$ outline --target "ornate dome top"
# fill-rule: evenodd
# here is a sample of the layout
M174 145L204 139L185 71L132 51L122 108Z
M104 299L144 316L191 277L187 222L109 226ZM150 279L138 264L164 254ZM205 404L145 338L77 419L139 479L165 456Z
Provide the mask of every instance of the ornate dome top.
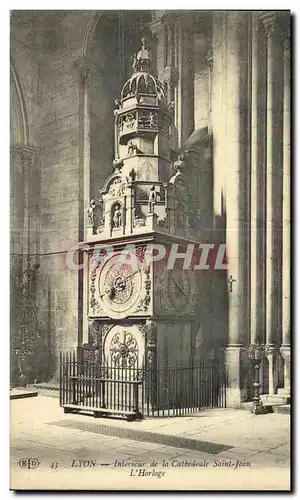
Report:
M164 86L152 75L148 73L144 72L138 72L133 74L129 80L125 84L122 89L121 96L121 102L127 98L135 96L138 101L141 94L148 95L156 98L157 104L166 103L166 99Z
M121 93L121 99L122 103L126 99L132 97L136 97L138 103L141 95L155 97L156 99L156 104L166 104L166 98L164 86L162 84L157 78L150 73L151 63L151 57L150 53L146 48L145 38L141 38L142 46L139 52L133 55L132 59L133 63L132 62L133 74L127 81L123 87Z

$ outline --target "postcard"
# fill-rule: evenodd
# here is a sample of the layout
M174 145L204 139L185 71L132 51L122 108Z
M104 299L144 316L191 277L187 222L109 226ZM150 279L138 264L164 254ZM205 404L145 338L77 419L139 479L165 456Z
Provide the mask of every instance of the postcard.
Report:
M73 10L12 10L10 14L10 230L11 326L10 330L11 490L218 491L290 491L290 132L291 114L290 97L291 11L175 10Z

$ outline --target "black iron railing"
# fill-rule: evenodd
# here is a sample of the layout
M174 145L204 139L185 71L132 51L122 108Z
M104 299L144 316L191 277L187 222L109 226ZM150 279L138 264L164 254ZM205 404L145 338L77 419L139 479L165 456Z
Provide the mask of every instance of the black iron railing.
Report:
M123 413L130 412L146 416L173 416L186 415L200 410L204 408L226 407L226 381L225 372L217 361L213 359L205 359L197 362L197 366L179 367L165 367L158 369L152 367L146 368L140 368L137 361L131 365L126 364L122 358L110 360L111 363L101 365L98 359L78 360L75 353L62 353L60 361L60 402L61 406L69 405L93 409L103 410L107 413Z

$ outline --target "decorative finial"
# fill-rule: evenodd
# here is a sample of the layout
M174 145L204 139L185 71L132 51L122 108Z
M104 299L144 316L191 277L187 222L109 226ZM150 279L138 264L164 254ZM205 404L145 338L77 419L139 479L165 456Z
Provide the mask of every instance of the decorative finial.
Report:
M151 61L151 56L149 51L147 50L146 45L146 37L142 35L141 42L141 48L137 55L134 54L132 57L132 65L134 72L146 72L150 71Z
M160 198L160 193L156 192L156 189L154 185L152 185L152 186L150 189L148 199L149 212L152 213L154 212L154 208L157 201L157 197L159 196Z
M119 159L121 158L117 158L113 160L113 167L116 172L120 172L123 166L124 165L123 160Z
M119 110L121 107L121 102L119 98L115 98L114 101L114 107L113 114L116 116L117 115Z

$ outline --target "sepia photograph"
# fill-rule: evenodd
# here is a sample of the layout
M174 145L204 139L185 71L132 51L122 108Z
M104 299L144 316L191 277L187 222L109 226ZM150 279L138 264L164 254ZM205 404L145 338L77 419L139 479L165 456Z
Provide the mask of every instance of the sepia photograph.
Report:
M10 92L10 490L109 491L290 491L291 327L291 240L290 227L291 205L291 11L285 10L11 10L9 14Z

